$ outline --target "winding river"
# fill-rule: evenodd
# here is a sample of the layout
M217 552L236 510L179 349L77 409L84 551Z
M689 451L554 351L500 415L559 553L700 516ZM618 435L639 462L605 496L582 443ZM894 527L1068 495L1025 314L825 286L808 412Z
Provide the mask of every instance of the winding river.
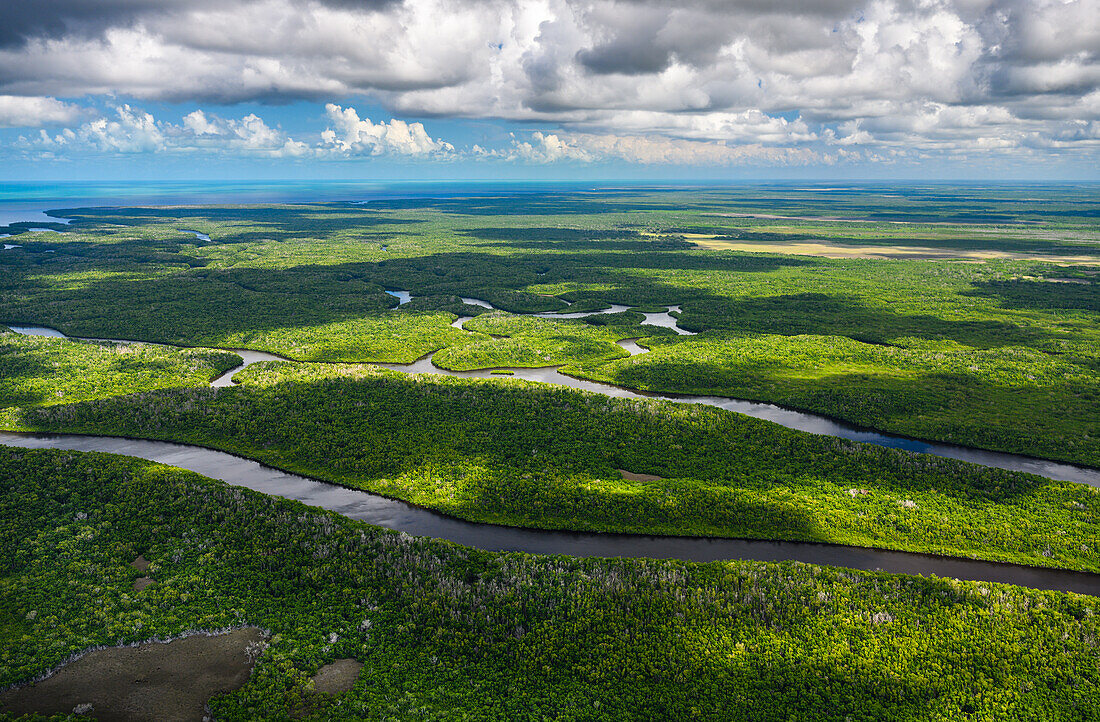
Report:
M350 518L419 536L439 538L488 551L507 551L587 557L670 558L703 561L738 559L761 561L793 561L895 573L934 575L969 580L1007 583L1030 587L1100 596L1100 575L914 553L818 543L551 531L468 522L392 499L287 473L244 458L206 448L172 443L109 437L56 434L19 434L0 431L0 444L35 449L45 448L104 452L132 456L187 469L225 482L337 512Z
M415 535L435 537L486 550L607 557L672 558L702 561L737 559L764 561L790 560L851 568L1016 584L1028 587L1100 595L1100 575L940 556L821 543L552 531L467 522L403 502L281 471L248 459L201 447L173 443L100 436L0 432L0 444L28 448L49 448L105 452L133 456L184 468L225 482L331 510L354 519ZM827 418L770 405L720 397L644 393L566 376L553 367L509 369L516 377L538 382L553 383L623 398L659 398L675 402L713 405L804 431L968 461L989 466L1100 486L1100 470L1015 455L920 441L859 429ZM432 365L433 353L411 364L377 364L401 372L484 378L492 377L492 369L453 372ZM274 354L244 349L228 349L242 356L243 363L211 381L213 387L231 386L233 374L258 361L288 361ZM680 310L675 306L663 313L646 313L646 324L670 327L683 334L671 312ZM66 338L60 331L39 326L9 326L18 333ZM602 311L536 315L551 318L577 318L594 313L614 312L616 307ZM647 352L631 338L618 342L631 356ZM388 292L404 304L411 298L406 291ZM465 303L492 308L486 301L463 297ZM452 324L459 328L472 317L461 317ZM127 341L79 338L84 341Z
M422 373L471 378L499 377L499 370L511 371L510 376L536 382L556 384L620 398L648 398L680 403L709 405L775 423L788 428L815 434L832 436L852 441L955 459L988 467L1034 474L1048 478L1100 487L1100 469L1018 455L944 443L926 441L870 430L816 414L789 409L772 404L715 396L643 392L561 374L557 366L530 368L518 367L457 371L440 368L433 363L434 354L430 354L410 364L380 363L375 365L405 373ZM218 387L231 386L234 374L251 364L261 361L291 361L275 354L244 349L227 349L242 356L244 363L213 380L212 385ZM691 335L689 331L679 328L672 313L680 311L679 306L671 306L663 313L646 313L642 324L670 328L680 334ZM542 318L579 318L600 313L622 312L628 307L614 305L601 311L530 314ZM17 325L8 327L20 334L65 337L63 333L49 327ZM632 356L648 352L631 338L617 343ZM386 290L387 294L397 298L399 307L412 299L410 291ZM463 303L496 310L490 303L480 299L463 297ZM120 339L78 338L73 340L131 343ZM461 329L472 317L460 317L450 325Z

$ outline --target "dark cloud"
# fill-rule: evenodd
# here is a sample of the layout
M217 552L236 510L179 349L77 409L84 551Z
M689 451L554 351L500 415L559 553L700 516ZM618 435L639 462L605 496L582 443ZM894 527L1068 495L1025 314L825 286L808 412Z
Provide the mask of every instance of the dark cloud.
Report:
M0 46L18 45L33 37L58 37L75 34L97 34L110 27L131 24L138 15L164 7L163 3L152 0L4 0L0 5Z
M144 17L206 7L219 7L250 4L251 0L134 0L0 0L0 47L18 46L33 38L56 38L66 36L96 36L113 27L130 27ZM334 8L376 10L401 4L403 0L302 0L302 6L312 2Z
M0 0L0 95L31 99L11 102L9 124L68 117L77 111L53 98L98 97L225 104L363 97L412 115L504 118L516 122L555 122L567 128L726 141L773 143L834 142L843 149L873 142L926 149L953 135L995 149L1024 137L1100 147L1092 128L1060 130L1056 122L1100 123L1100 26L1095 21L1099 0L669 0ZM792 118L832 127L810 131Z
M673 4L665 0L617 0L616 5L667 8L673 6L682 9L704 10L727 15L735 15L743 13L754 15L768 13L793 15L828 16L845 15L867 5L866 0L681 0Z
M661 72L670 65L672 58L670 50L658 47L651 43L628 40L620 40L612 43L577 52L576 59L587 71L598 74L620 73L630 75L648 74Z

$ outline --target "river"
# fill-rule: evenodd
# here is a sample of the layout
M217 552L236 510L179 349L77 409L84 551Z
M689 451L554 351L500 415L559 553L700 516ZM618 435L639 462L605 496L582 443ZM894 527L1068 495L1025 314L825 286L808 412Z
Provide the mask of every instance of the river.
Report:
M433 362L434 354L430 354L410 364L380 363L375 365L405 373L422 373L470 378L489 378L503 370L511 371L510 377L543 383L551 383L620 398L655 398L677 403L704 404L772 422L795 430L908 451L955 459L984 466L1033 474L1057 480L1075 482L1100 487L1100 469L1041 459L1011 453L991 451L944 443L919 440L866 429L823 416L769 404L725 397L643 392L565 375L555 366L530 368L484 369L469 371L452 371L438 367ZM232 376L247 366L260 361L290 361L270 353L240 349L225 349L240 354L245 362L214 380L211 385L222 387L232 385ZM679 306L672 306L662 313L647 313L643 324L671 328L682 334L691 334L678 327L673 313L679 311ZM600 311L530 314L544 318L578 318L599 313L620 312L627 307L613 306ZM47 327L19 325L10 327L19 334L65 337L61 332ZM631 356L647 352L632 339L618 342ZM412 298L410 292L402 290L386 290L402 306ZM463 297L463 303L496 310L491 304L483 300ZM461 317L450 325L460 329L471 317ZM79 338L74 340L127 342L117 339Z
M738 559L762 561L794 560L808 563L909 574L935 575L968 580L1008 583L1028 587L1100 596L1100 575L931 555L820 543L551 531L467 522L397 500L292 474L234 455L205 448L173 443L108 437L59 434L20 434L0 431L0 444L33 449L46 448L104 452L137 457L189 470L234 485L324 508L357 520L414 535L444 539L488 551L514 551L587 557L670 558L703 561Z
M1007 583L1036 588L1100 595L1100 575L922 554L820 543L551 531L467 522L404 502L284 472L228 453L183 444L85 435L49 434L23 434L0 432L0 444L30 448L54 448L124 454L184 468L225 482L331 510L354 519L419 536L439 538L486 550L610 557L673 558L701 561L740 559L763 561L791 560L852 568ZM719 397L647 394L563 375L554 367L510 369L516 377L627 398L661 398L678 403L702 403L761 418L804 431L955 458L976 463L1100 486L1100 471L1021 456L911 440L848 426L827 418L770 405ZM484 378L491 377L493 369L455 372L434 366L431 354L411 364L377 364L401 372ZM213 387L231 386L233 374L258 361L288 361L274 354L244 349L229 349L242 356L243 363L211 381ZM646 324L678 329L672 306L665 313L646 313ZM59 330L36 326L10 326L19 333L65 338ZM647 352L631 338L618 342L631 356ZM543 317L576 318L602 311L539 315ZM403 305L412 297L407 291L386 291ZM467 304L493 308L487 301L463 297ZM461 317L452 324L459 328L472 317ZM127 341L83 338L77 341Z

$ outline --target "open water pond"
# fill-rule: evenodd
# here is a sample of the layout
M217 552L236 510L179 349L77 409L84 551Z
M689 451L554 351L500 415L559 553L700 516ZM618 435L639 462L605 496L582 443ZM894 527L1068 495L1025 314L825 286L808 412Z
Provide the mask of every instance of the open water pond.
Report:
M386 290L385 293L398 299L398 307L411 301L411 293L403 290Z
M15 325L9 325L8 328L17 333L24 335L60 338L68 338L65 334L55 329L39 326Z
M209 235L197 231L186 229L179 229L181 232L193 234L196 238L198 240L209 242L212 240Z

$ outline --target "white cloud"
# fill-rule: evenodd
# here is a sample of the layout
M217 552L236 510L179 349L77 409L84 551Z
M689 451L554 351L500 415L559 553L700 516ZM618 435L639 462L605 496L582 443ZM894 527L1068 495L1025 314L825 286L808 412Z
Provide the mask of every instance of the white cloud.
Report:
M77 139L87 145L104 152L126 153L149 152L165 149L165 138L160 128L151 114L124 105L116 108L116 119L100 118L83 125L74 133Z
M0 125L75 124L75 109L53 97L101 96L185 102L357 98L383 104L399 116L495 118L561 128L538 142L540 156L555 153L545 139L605 134L616 139L650 136L786 149L848 146L894 148L908 142L926 152L954 152L966 142L976 149L1034 148L1039 140L1092 147L1087 134L1068 133L1066 124L1100 121L1100 0L680 0L405 0L401 2L322 0L185 0L173 3L113 1L93 24L77 1L53 3L76 19L46 25L35 15L0 6L0 22L21 33L22 42L6 42L0 28L0 94ZM456 151L414 122L360 119L354 109L335 106L319 146L327 156L445 157ZM163 142L264 153L320 152L316 140L302 147L256 118L220 122L196 110ZM94 140L106 148L156 143L155 138L113 116ZM14 98L26 108L5 107L5 98Z
M420 122L408 123L399 119L374 123L369 118L361 120L355 108L329 104L324 107L328 118L333 127L322 132L321 137L324 146L345 156L364 155L378 156L383 155L421 157L428 156L441 156L451 154L455 151L453 144L431 138Z
M0 95L0 127L38 127L44 125L58 125L71 123L79 120L86 113L78 106L63 102L51 97L30 97L6 95Z
M63 148L75 152L96 152L114 154L205 151L219 153L265 155L277 157L306 155L312 151L309 145L291 138L278 129L269 126L253 113L239 119L223 119L198 110L186 115L180 125L158 120L151 114L125 104L115 108L112 116L94 119L75 128L67 128L52 136L42 129L34 138L21 137L20 147L55 150Z
M527 140L514 138L510 149L502 153L507 159L536 163L549 163L568 161L585 163L617 161L635 164L705 166L754 165L780 166L831 163L833 158L807 148L772 147L759 144L728 145L720 142L708 142L649 136L575 133L544 133L536 130Z
M216 123L207 118L206 114L200 109L192 112L183 117L183 126L193 133L198 136L211 135L220 135L222 131Z
M35 136L21 138L20 147L26 149L113 153L172 152L197 152L276 157L310 157L324 158L370 156L394 156L443 158L453 156L456 151L451 143L430 137L421 123L410 123L397 119L375 123L368 119L361 119L355 109L331 105L326 108L331 127L314 136L316 142L311 143L291 137L279 128L270 126L254 112L237 119L226 119L199 109L184 115L180 124L158 120L150 113L125 105L115 107L112 117L102 117L52 135L42 130Z

